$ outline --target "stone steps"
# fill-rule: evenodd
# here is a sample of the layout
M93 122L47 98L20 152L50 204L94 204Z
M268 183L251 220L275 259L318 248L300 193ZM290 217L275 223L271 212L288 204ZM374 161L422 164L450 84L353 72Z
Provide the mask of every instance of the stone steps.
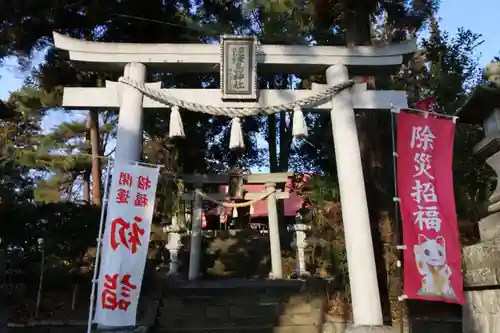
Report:
M203 333L229 333L227 332L236 333L317 333L322 332L320 326L282 326L278 327L270 326L253 326L249 327L244 327L234 328L236 327L219 328L215 329L211 328L180 329L164 330L159 330L154 332L163 333L194 333L198 332Z
M264 333L264 332L287 333L307 333L311 332L318 333L321 326L305 325L283 326L268 325L264 326L258 326L250 324L246 326L222 327L207 327L205 326L184 328L176 327L168 329L167 328L155 329L150 331L156 333L160 332L165 333L179 333L183 332L187 333L196 332L208 332L212 333L221 332L221 333L232 332L234 333L242 331L243 332L259 332Z
M156 324L152 332L176 333L187 332L220 332L299 333L313 333L321 332L320 328L323 322L324 304L324 294L320 292L314 292L302 281L239 281L228 280L224 281L203 282L194 285L185 284L167 288L159 309Z

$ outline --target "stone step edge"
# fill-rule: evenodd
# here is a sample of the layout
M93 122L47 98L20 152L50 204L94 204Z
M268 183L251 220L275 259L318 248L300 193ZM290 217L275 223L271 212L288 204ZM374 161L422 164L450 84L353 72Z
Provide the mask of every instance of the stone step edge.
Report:
M236 331L249 330L264 330L269 329L280 330L292 328L299 328L310 329L314 328L318 329L322 326L318 325L290 325L282 326L268 325L263 326L245 326L223 327L196 328L172 328L164 329L166 328L158 329L153 329L154 332L158 333L181 332L198 332L221 331L231 331L238 330Z

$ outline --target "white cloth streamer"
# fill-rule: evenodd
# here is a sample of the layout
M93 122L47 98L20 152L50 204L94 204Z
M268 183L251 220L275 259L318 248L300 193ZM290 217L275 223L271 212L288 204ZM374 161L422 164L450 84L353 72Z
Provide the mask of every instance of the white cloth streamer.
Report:
M185 133L184 131L182 119L180 114L179 107L175 106L172 106L171 109L169 124L169 137L172 138L185 138Z
M308 131L302 109L300 107L296 106L293 111L293 126L292 133L294 137L299 138L306 138L308 135Z
M237 118L237 117L232 119L231 123L231 127L230 138L229 148L233 150L242 149L245 147L243 137L241 122L240 118Z

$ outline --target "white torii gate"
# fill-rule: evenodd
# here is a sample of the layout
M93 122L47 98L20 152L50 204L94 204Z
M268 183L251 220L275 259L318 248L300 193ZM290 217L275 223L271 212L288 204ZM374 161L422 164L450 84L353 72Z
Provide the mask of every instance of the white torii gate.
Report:
M340 191L352 301L354 325L359 328L365 326L382 327L383 322L366 197L358 136L355 120L354 109L374 109L407 108L406 93L401 91L368 91L365 84L357 84L333 96L330 101L324 101L314 105L313 110L330 110ZM383 71L389 74L397 70L403 61L403 56L414 53L417 49L414 41L377 47L362 46L353 48L322 46L292 46L262 45L255 52L254 63L260 72L306 74L325 72L328 85L313 85L312 90L268 90L252 91L257 97L254 101L242 102L223 101L224 92L218 89L162 89L161 91L175 98L206 105L226 107L263 107L295 101L311 96L320 91L348 80L350 70L354 73L368 75ZM220 71L221 57L221 46L211 44L152 44L106 43L78 40L54 33L54 43L57 48L69 51L69 59L93 70L111 70L123 72L123 76L141 84L145 83L147 69L172 73L212 73ZM118 136L115 155L117 161L138 161L141 153L143 108L165 108L165 105L147 97L137 89L129 85L107 82L106 88L64 88L63 107L75 109L104 108L119 108ZM149 88L160 89L159 83L148 83Z

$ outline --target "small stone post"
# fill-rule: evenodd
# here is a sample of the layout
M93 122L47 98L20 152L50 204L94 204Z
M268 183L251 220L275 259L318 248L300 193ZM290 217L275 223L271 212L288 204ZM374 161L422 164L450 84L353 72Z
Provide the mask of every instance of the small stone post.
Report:
M350 90L346 89L332 97L332 103L331 118L339 185L348 264L350 286L352 298L352 306L354 326L362 327L367 326L383 326L383 319L376 270L364 180L358 136ZM341 65L332 65L326 71L327 83L332 86L345 81L349 79L347 67Z
M201 185L197 185L194 198L191 233L190 255L189 264L189 270L188 277L190 281L198 279L200 274L200 266L202 247L202 215L203 203L202 196L197 192L201 190Z
M283 279L280 239L278 219L276 195L275 189L276 185L275 183L265 183L265 189L269 194L267 198L268 210L269 230L270 250L271 254L272 274L273 279Z

